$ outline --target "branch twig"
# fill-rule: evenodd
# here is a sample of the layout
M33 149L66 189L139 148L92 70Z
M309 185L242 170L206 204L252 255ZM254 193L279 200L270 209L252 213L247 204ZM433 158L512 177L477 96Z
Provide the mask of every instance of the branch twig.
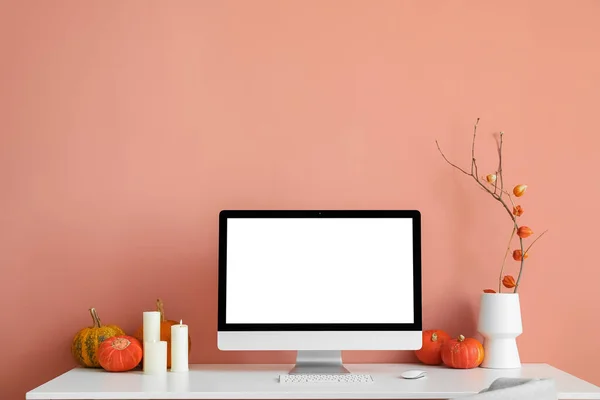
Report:
M518 288L521 278L523 270L524 265L525 257L523 249L523 238L519 237L520 248L521 252L521 258L520 262L519 273L515 285L513 293L517 293Z
M502 260L502 268L500 268L500 278L498 281L498 293L502 292L502 276L504 273L504 265L506 262L506 256L507 258L509 251L510 253L510 245L517 229L513 227L513 231L510 235L510 239L508 239L508 246L506 246L506 253L504 253L504 260Z
M439 151L442 156L447 163L465 174L469 176L471 176L473 175L467 172L463 169L449 161L442 151L439 144L437 140L436 139L436 144Z
M516 231L516 226L512 231L510 238L508 242L507 249L503 260L499 278L499 289L498 293L502 292L501 291L503 275L504 266L505 266L506 259L510 251L511 245L512 240Z
M479 123L480 118L477 118L476 122L475 122L473 134L472 147L472 156L471 171L471 175L477 177L478 177L476 161L475 156L475 145L477 129L478 121Z
M498 148L498 169L496 172L496 179L493 186L493 191L485 185L486 179L483 183L479 178L475 155L475 145L478 123L480 119L478 117L474 125L473 138L471 149L471 168L470 173L464 169L453 163L445 156L437 140L436 143L438 150L447 163L464 174L473 178L483 190L490 194L493 198L500 202L509 215L513 223L513 229L502 264L500 273L499 292L501 292L502 278L505 262L511 247L510 245L515 233L519 228L516 217L503 198L503 194L507 195L512 206L515 207L511 194L504 189L504 183L502 167L503 132L500 132L500 138ZM517 293L523 271L525 256L529 250L547 231L544 231L529 245L525 251L523 247L523 238L519 237L519 241L521 253L520 267L518 277L514 289L514 293ZM501 186L498 189L498 180Z
M501 193L504 189L504 178L502 175L502 145L504 142L503 138L504 136L504 132L500 131L500 146L498 146L498 173L500 176L500 191Z
M522 239L520 239L521 243L521 263L519 272L514 291L514 293L517 293L517 291L520 281L522 277L524 264L525 256L529 250L548 230L546 230L540 234L527 248L524 252L523 249Z
M547 230L545 230L539 235L538 236L527 248L525 252L526 254L532 246L547 232L549 231Z
M508 213L510 217L513 222L514 226L518 228L516 221L516 217L515 217L510 209L504 201L499 195L495 194L482 183L474 173L469 173L460 167L453 163L449 161L441 149L436 139L437 148L444 159L448 164L452 166L466 175L470 176L487 192L494 198L500 202ZM474 168L476 173L476 165L474 162L474 157L472 160L472 168Z
M510 202L514 209L515 205L512 196L512 195L509 191L502 189L500 189L498 188L502 194L503 193L506 194L508 197ZM497 188L495 185L494 195L497 191ZM502 175L497 175L500 176ZM500 195L501 197L501 194Z
M503 133L501 130L500 135L500 141L498 149L499 165L498 169L498 173L500 181L500 197L502 197L502 194L504 190L504 185L502 169L502 158L503 138Z

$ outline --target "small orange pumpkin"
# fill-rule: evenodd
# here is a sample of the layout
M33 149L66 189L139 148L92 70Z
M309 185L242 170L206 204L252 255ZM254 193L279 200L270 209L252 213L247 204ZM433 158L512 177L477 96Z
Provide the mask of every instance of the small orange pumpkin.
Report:
M423 333L422 348L414 352L419 361L428 365L438 365L442 363L441 354L441 348L444 342L451 339L449 335L444 330L425 330Z
M108 338L99 346L98 353L98 359L101 366L107 371L116 372L128 371L134 369L141 361L143 352L141 343L136 338L125 335Z
M477 339L471 338L466 338L462 335L459 335L457 339L452 339L447 341L442 345L441 356L443 363L447 366L453 368L468 369L478 367L483 362L484 356L484 350L482 344Z
M157 299L156 303L157 309L160 313L160 341L167 341L167 367L170 368L171 366L171 326L181 323L179 321L169 320L165 318L164 306L161 299ZM143 347L143 324L136 332L133 336L141 342ZM191 339L188 333L188 355L191 351Z

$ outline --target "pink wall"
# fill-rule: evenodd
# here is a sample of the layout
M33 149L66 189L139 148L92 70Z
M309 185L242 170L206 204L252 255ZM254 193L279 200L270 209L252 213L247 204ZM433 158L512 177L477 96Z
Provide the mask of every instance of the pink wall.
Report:
M442 161L433 142L438 138L451 158L468 166L472 122L480 116L480 170L489 172L495 165L493 133L505 130L505 175L509 183L528 183L524 220L535 230L551 229L529 258L522 288L524 330L519 343L524 362L547 362L600 385L597 302L599 272L596 260L599 188L597 174L600 122L600 37L598 1L506 1L494 4L478 1L206 1L153 2L133 1L4 1L0 3L0 125L0 265L2 362L0 366L0 391L3 399L23 399L23 393L73 366L69 351L72 334L90 323L87 307L96 306L103 321L121 324L130 333L141 321L141 311L152 308L157 295L164 299L169 317L185 320L191 326L194 363L293 362L293 353L222 353L216 347L217 212L224 208L417 208L423 212L424 326L448 329L451 334L474 334L480 289L494 285L510 226L500 206ZM347 352L346 361L398 362L414 360L411 352Z

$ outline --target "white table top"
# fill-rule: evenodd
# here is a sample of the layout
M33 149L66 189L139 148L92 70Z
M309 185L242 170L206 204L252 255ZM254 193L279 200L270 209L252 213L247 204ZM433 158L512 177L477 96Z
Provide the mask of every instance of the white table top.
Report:
M594 385L546 364L524 364L521 369L499 370L479 368L464 370L409 364L346 364L350 372L371 374L375 382L370 384L306 384L302 385L280 384L278 380L279 374L286 373L291 369L292 365L238 365L229 364L205 365L190 365L190 371L185 373L168 373L161 375L146 375L136 370L123 373L111 373L98 369L75 368L27 393L25 399L248 399L447 399L477 393L498 377L554 378L561 399L600 399L600 388ZM416 368L428 371L427 377L416 380L408 380L398 377L402 371Z

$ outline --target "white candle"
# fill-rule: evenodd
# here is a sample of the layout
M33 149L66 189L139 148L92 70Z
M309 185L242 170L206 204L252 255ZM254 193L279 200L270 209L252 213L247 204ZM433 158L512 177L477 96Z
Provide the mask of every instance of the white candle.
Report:
M153 374L166 372L167 368L167 341L158 341L156 342L144 342L143 355L143 370L145 374Z
M148 311L143 313L143 342L156 342L160 341L160 312L156 311Z
M181 320L179 324L171 325L171 372L179 372L188 371L189 368L188 363L188 326L183 324Z

